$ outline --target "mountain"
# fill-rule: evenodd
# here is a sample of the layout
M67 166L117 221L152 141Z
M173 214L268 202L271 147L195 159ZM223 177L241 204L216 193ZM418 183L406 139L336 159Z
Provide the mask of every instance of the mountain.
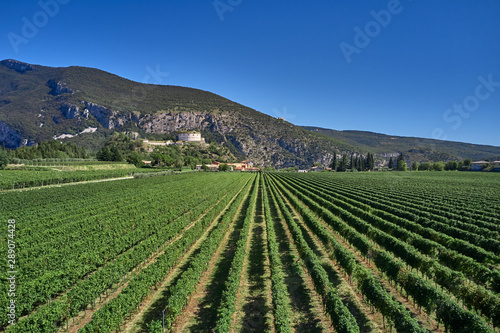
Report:
M183 130L199 130L209 140L225 144L235 156L248 158L260 165L272 165L279 168L291 166L310 167L316 162L328 165L331 161L334 153L358 154L375 153L378 161L383 162L391 155L408 152L417 160L442 160L467 158L482 159L500 155L500 147L493 147L453 143L444 141L413 138L392 137L369 132L339 131L296 126L284 120L272 117L207 91L183 87L137 83L97 69L81 67L49 67L24 63L16 60L5 60L0 62L0 144L13 148L55 138L59 140L73 141L96 152L114 132L133 132L144 138L155 139L170 137Z
M393 136L365 131L346 130L342 131L308 126L302 126L304 129L325 135L332 138L356 147L362 151L369 151L381 157L398 156L401 152L409 161L435 161L462 160L466 158L470 158L474 160L479 160L487 158L492 159L500 159L500 147L485 145L479 145L467 143L413 137Z
M54 138L74 141L95 151L113 131L136 132L144 138L157 138L184 130L199 130L210 139L223 142L236 152L260 165L273 165L279 167L295 166L308 167L317 162L328 164L331 160L334 152L357 152L356 148L321 134L309 131L282 120L277 119L212 93L192 88L137 83L97 69L80 67L55 68L23 63L15 60L0 61L0 142L10 149Z

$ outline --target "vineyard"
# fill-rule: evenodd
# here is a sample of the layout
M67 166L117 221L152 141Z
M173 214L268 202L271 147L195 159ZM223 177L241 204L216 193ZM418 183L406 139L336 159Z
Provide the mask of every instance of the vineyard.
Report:
M201 172L48 188L26 192L12 191L0 193L1 215L3 230L0 239L2 253L0 331L11 332L381 332L500 332L500 179L497 174L467 173L287 173L205 173ZM9 282L10 270L15 270L15 282ZM8 324L15 316L15 325ZM14 284L15 296L10 295Z
M123 163L124 168L118 168L98 170L82 170L70 171L48 170L38 171L16 170L0 171L0 192L35 187L48 186L87 181L125 177L130 177L134 175L161 172L154 169L142 168L137 168Z

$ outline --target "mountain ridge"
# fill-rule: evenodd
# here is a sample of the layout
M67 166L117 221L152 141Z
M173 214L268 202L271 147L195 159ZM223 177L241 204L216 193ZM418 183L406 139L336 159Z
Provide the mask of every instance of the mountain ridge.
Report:
M354 130L345 130L341 131L313 126L301 126L302 128L326 135L357 147L363 149L370 151L376 154L382 154L391 151L411 155L413 149L429 149L438 152L446 153L453 157L460 159L468 158L477 159L484 159L486 155L490 158L498 159L499 153L499 147L491 145L476 144L456 141L449 141L398 135L390 135L368 131Z
M334 154L365 154L369 152L376 152L380 161L385 159L384 155L399 153L397 145L383 147L377 143L380 136L372 138L373 142L362 142L371 138L361 135L357 139L346 134L340 135L334 130L296 126L286 121L275 118L208 91L180 86L147 84L139 83L102 70L78 66L62 67L50 67L25 63L9 59L0 62L0 143L10 148L34 144L38 141L84 133L66 140L77 142L93 150L98 149L112 132L137 132L140 136L159 138L163 135L174 134L182 130L198 130L204 133L217 133L213 137L237 150L244 156L261 165L310 167L313 163L330 164ZM430 143L445 150L439 155L451 159L465 158L471 150L447 152L447 146L435 140ZM405 150L419 148L418 141L427 140L418 138L413 145L407 142L399 147ZM423 160L437 152L429 145L431 152L423 151ZM500 147L494 147L491 156L500 156ZM85 133L89 128L97 130ZM489 154L484 150L479 154ZM487 159L490 155L481 155Z

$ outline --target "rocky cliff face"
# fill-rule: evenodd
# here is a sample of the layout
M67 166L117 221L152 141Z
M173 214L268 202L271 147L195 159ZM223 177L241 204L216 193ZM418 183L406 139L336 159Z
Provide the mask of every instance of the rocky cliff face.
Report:
M203 130L212 132L216 132L224 134L229 133L234 129L230 125L234 125L231 116L227 114L213 115L208 113L198 112L184 112L180 113L161 113L153 115L147 115L139 119L139 126L148 133L157 133L161 134L179 131L180 130L190 129Z
M1 62L1 64L7 67L15 70L20 73L23 73L27 71L33 70L33 67L29 64L21 62L14 60L12 60L8 59L10 60L5 60Z
M0 142L4 142L5 143L5 147L11 149L16 148L22 145L22 138L16 131L11 128L6 124L4 122L0 121Z
M220 133L248 158L260 165L273 165L279 167L298 166L307 166L315 162L320 162L327 166L331 161L333 156L329 151L315 147L302 138L290 139L290 133L296 129L291 123L285 132L276 131L272 124L261 123L257 124L253 118L227 112L223 113L189 112L185 111L181 113L169 112L146 115L139 120L138 127L142 129L147 133L157 133L161 134L175 132L182 130L196 130Z
M52 89L49 93L55 96L57 96L66 93L73 93L73 90L69 89L66 84L66 83L52 79L45 84Z
M113 111L101 105L86 101L81 101L86 107L82 114L84 117L88 118L88 113L95 117L102 126L107 129L113 129L118 128L130 121L140 122L140 120L137 116L132 113L129 113L125 115L122 114L118 111Z
M61 107L61 112L66 119L75 119L79 114L79 107L71 104L63 104Z
M279 167L296 166L294 165L306 166L315 162L330 163L333 155L316 147L312 147L307 142L299 138L292 140L284 133L280 133L272 128L262 124L256 124L254 119L230 112L224 112L214 113L194 111L172 112L158 112L154 114L139 115L131 113L123 114L94 103L83 101L86 106L84 112L88 111L104 128L118 130L126 124L131 123L146 133L159 134L165 134L187 130L196 130L221 134L224 142L229 142L237 148L244 155L259 165L274 165ZM312 151L315 155L311 156ZM290 124L291 128L295 126Z

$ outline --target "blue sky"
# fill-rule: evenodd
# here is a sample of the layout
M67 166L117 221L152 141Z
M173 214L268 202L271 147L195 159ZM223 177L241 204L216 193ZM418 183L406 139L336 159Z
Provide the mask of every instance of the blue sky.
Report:
M186 86L210 91L270 115L283 117L295 124L317 126L341 130L347 129L373 131L393 135L425 137L500 146L500 100L500 1L426 0L345 0L333 1L191 0L147 1L7 0L2 3L0 34L0 59L11 58L31 63L52 66L78 65L98 68L136 81Z

